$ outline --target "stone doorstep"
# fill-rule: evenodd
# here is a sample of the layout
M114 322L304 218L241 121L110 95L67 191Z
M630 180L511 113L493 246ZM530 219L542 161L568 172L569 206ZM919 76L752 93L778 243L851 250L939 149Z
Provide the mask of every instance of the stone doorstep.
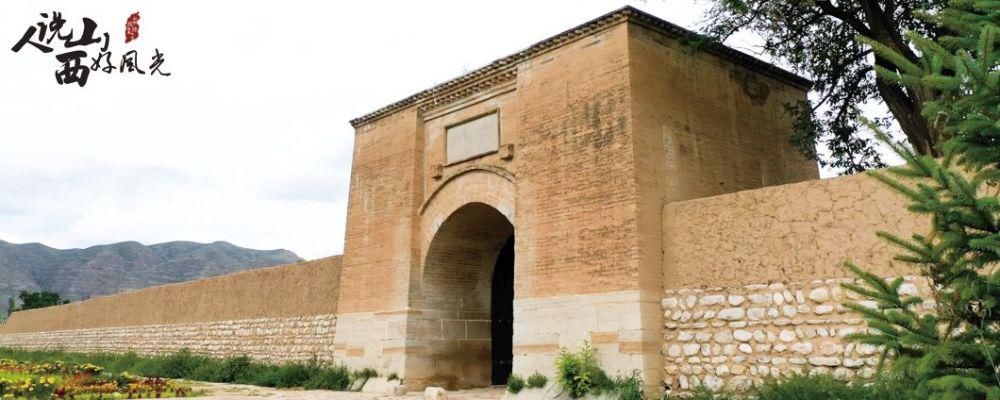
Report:
M368 379L364 384L360 391L363 393L369 393L394 396L401 396L406 394L405 388L398 379L390 381L384 377L374 377Z

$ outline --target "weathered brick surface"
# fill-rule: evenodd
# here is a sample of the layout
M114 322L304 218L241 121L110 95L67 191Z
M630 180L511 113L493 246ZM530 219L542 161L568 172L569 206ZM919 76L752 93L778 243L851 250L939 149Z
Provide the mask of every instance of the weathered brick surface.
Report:
M355 139L345 238L345 249L339 307L342 313L367 312L405 308L408 269L412 264L414 218L420 195L415 180L421 173L417 167L422 132L419 115L412 107L358 129Z
M637 183L638 224L643 282L648 290L659 292L664 239L673 240L662 236L661 210L664 202L668 203L819 178L816 162L804 159L788 140L793 127L785 110L785 104L805 99L805 91L802 87L766 74L762 71L749 69L713 54L702 52L693 53L674 38L636 24L629 29L629 44L632 136L635 142L635 179Z
M676 40L640 26L631 26L629 47L633 132L636 142L636 175L642 190L659 191L656 203L680 201L819 178L816 162L803 158L788 140L793 125L784 105L806 99L806 90L707 53L694 53Z
M518 281L516 295L520 298L529 298L633 289L638 285L633 278L638 267L635 198L632 145L629 129L629 99L627 25L619 25L528 61L519 67L518 97L531 107L522 107L518 147L517 196Z

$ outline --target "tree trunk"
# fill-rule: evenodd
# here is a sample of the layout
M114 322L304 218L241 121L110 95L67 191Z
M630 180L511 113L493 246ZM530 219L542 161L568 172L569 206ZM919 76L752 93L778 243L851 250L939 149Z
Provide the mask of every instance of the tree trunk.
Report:
M899 124L908 141L917 153L931 155L937 157L941 155L937 146L942 139L940 132L930 124L922 114L923 104L935 98L937 94L927 90L903 88L880 77L876 77L876 86L882 99ZM880 8L875 0L860 0L869 30L868 34L871 38L903 55L912 62L918 62L919 58L913 51L902 35L899 27L891 17L892 10L887 11ZM890 70L898 70L891 62L876 55L875 64Z
M936 148L937 142L926 119L921 114L922 107L918 106L923 101L919 98L915 101L909 98L895 83L887 82L881 78L876 78L876 85L881 97L899 124L908 141L917 153L931 155L936 157L940 156L940 151Z

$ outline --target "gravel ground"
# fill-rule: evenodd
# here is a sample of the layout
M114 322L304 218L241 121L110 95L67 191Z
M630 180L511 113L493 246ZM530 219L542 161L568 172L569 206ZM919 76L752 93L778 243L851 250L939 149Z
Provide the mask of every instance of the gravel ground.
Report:
M417 400L423 398L423 392L411 392L404 396L390 396L367 393L315 390L278 389L246 385L196 382L187 382L193 389L206 392L206 396L197 398L201 400L235 400L269 398L274 399L329 400ZM504 388L486 388L455 391L448 392L448 400L498 400L504 395Z

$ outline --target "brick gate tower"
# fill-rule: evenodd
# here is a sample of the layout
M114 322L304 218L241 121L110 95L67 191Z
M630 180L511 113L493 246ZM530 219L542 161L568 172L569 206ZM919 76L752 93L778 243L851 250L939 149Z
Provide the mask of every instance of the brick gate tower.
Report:
M640 370L646 382L654 386L662 376L663 207L665 203L818 178L816 163L805 160L788 142L792 127L783 105L804 100L810 82L730 48L712 44L692 52L681 43L695 34L628 6L600 17L476 70L351 121L356 131L334 357L356 367L377 366L383 373L397 372L409 386L475 387L503 383L512 371L526 376L537 370L550 376L560 347L577 348L586 340L593 344L604 369L614 374Z

